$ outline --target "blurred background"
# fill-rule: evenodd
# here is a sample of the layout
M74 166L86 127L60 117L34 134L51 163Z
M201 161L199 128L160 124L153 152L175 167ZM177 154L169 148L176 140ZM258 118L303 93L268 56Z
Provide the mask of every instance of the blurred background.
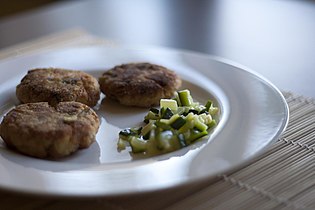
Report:
M306 84L313 84L313 80L315 61L315 0L309 0L131 0L42 0L2 0L0 10L0 49L19 43L73 28L81 28L95 35L123 44L159 46L200 52L226 58L245 65L266 77L282 89L293 90L308 96L315 96L315 89L305 85L301 85L301 81Z

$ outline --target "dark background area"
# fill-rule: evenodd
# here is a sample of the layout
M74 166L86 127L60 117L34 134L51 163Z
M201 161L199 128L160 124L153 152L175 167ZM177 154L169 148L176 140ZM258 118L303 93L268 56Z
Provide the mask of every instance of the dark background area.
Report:
M27 11L34 9L39 8L43 6L48 5L55 2L59 2L63 0L3 0L1 1L0 12L0 18L1 18L17 14L22 12Z

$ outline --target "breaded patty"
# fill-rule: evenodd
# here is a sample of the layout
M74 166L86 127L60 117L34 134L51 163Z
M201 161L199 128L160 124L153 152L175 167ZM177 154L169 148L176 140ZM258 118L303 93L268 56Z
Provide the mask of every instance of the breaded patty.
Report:
M115 100L122 104L130 106L149 107L158 105L161 98L169 98L173 96L175 91L181 86L181 80L176 73L162 66L148 63L130 63L117 66L105 72L99 79L100 86L101 90L107 97Z
M11 148L13 148L24 154L35 157L42 158L58 158L66 156L80 149L89 147L95 140L95 136L98 130L100 122L95 112L87 105L77 102L61 102L54 106L49 105L47 102L40 102L38 103L31 103L18 105L5 116L0 126L0 134L5 143Z
M22 79L20 84L17 86L16 91L17 98L23 103L43 102L47 102L50 104L56 104L63 101L75 101L80 102L92 107L96 105L100 97L100 90L98 82L94 77L88 74L81 71L68 70L64 69L54 68L41 68L37 69L29 70L26 76Z

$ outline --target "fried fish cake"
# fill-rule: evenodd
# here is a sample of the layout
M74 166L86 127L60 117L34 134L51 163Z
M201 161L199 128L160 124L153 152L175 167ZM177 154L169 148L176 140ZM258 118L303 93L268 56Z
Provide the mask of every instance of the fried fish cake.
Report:
M17 86L16 91L17 98L23 103L43 102L47 102L50 104L56 104L63 101L75 101L80 102L92 107L96 105L100 97L100 90L99 85L97 79L90 75L81 71L77 71L64 69L54 68L41 68L37 69L29 70L27 74L21 81L21 83Z
M31 156L39 158L59 158L70 155L79 149L86 148L90 146L95 141L95 137L100 123L97 114L87 105L77 102L61 102L54 106L49 105L47 102L40 102L38 103L31 103L18 105L7 114L2 121L0 127L0 135L9 148L13 148L22 153Z
M124 105L143 107L149 107L158 105L161 98L169 98L173 96L175 91L181 86L181 79L176 73L162 66L149 63L129 63L127 64L119 65L105 72L99 79L101 91L109 98L113 99Z

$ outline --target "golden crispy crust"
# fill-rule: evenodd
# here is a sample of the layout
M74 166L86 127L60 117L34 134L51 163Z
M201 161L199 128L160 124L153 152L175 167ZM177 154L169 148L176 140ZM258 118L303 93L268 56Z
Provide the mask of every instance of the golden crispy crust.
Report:
M122 104L131 106L150 107L156 105L158 105L161 98L168 98L172 97L174 93L181 85L181 79L176 74L176 73L164 67L148 63L130 63L117 66L105 72L99 79L101 91L108 97L117 101Z
M80 71L76 71L63 69L53 68L42 68L40 69L35 69L28 71L27 75L22 79L20 84L17 86L16 91L17 98L23 103L42 102L48 102L51 104L56 104L62 101L75 101L83 103L89 106L95 106L98 101L100 97L100 90L98 82L95 78L88 74Z
M9 112L4 118L0 126L0 134L5 143L10 147L15 149L24 154L40 158L59 158L69 155L79 149L89 147L95 140L95 136L99 127L99 120L97 115L90 107L78 102L61 102L54 107L49 105L47 102L39 102L19 105Z

